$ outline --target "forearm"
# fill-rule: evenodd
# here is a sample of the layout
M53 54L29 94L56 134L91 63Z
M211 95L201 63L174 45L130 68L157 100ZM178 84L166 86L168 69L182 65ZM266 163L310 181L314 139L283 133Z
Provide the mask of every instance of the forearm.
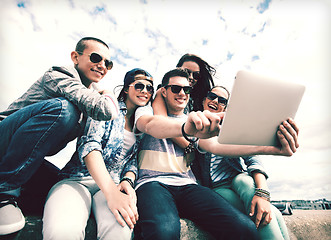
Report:
M183 122L178 121L164 116L155 115L153 116L144 116L139 119L137 123L137 129L140 131L160 139L165 138L180 137L182 136L181 129Z
M253 155L277 155L277 152L275 147L268 146L264 146L242 145L220 144L219 144L216 137L208 139L200 139L199 143L199 147L203 150L214 154L217 155L232 157L250 156Z
M118 191L117 187L113 180L111 178L104 163L101 153L98 151L91 151L84 159L85 163L89 172L94 180L106 197L107 199L107 196L111 196L114 191Z
M154 115L168 116L167 115L167 108L163 97L160 90L159 89L156 93L155 97L152 104ZM182 137L177 137L175 138L171 138L179 147L184 148L188 146L189 142Z
M252 174L256 187L257 188L261 188L267 190L268 190L267 181L265 177L262 173L257 172L253 172Z

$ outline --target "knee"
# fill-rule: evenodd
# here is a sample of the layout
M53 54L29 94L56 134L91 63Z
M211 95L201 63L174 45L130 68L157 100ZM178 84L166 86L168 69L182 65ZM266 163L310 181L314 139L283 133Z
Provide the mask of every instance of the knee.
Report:
M168 218L167 217L167 221L162 222L148 221L144 221L138 222L137 228L135 228L135 239L152 239L165 240L169 240L180 239L180 222L174 219L172 220Z
M252 192L254 193L255 188L255 184L253 178L247 174L245 173L241 173L243 174L239 174L233 179L232 184L232 188L235 189L236 192Z
M253 178L246 173L243 173L239 174L234 178L233 183L236 184L241 185L245 185L249 187L254 187L254 182Z
M180 235L180 225L170 222L166 222L159 224L156 227L154 235L156 237L153 239L161 239L166 240L179 239Z
M66 99L64 98L57 98L58 104L60 104L61 111L60 116L62 122L64 127L74 127L77 123L80 117L80 113L81 113L76 105L75 105Z
M240 239L260 239L259 236L258 232L255 225L253 221L243 221L242 224L241 228L240 226L241 232L241 236L244 237Z
M223 231L223 236L221 233L222 238L220 239L238 239L253 240L260 239L259 236L258 232L255 226L254 222L248 219L240 219L242 220L238 221L229 228L228 227L228 231Z
M108 224L104 224L100 225L100 223L98 223L98 227L97 236L98 239L109 239L124 240L131 239L132 235L132 230L127 226L123 227L119 224L117 223L113 225Z
M54 99L49 99L44 101L41 109L41 114L48 117L56 118L58 123L59 124L65 129L74 127L77 123L80 117L80 112L78 108L72 103L68 100L64 98L52 98Z
M57 240L69 240L80 239L84 239L85 235L85 228L74 224L75 223L69 224L59 222L56 224L52 224L52 226L50 226L44 225L43 230L43 239L48 240L48 239Z

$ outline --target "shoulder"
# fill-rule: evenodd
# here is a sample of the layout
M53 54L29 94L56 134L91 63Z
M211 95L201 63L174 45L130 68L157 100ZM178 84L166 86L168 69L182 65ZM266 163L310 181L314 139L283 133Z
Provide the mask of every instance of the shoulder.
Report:
M65 75L71 78L79 78L79 75L76 69L72 66L52 66L46 73L46 74L50 74L56 76L61 76Z
M138 118L139 119L143 116L153 116L153 108L149 105L142 107L138 107L135 112L134 123L134 129L133 127L134 133L139 134L141 134L142 133L138 130L137 125Z
M140 117L144 115L153 115L153 107L152 109L151 105L145 105L147 106L139 107L137 108L135 114L135 120L136 120Z

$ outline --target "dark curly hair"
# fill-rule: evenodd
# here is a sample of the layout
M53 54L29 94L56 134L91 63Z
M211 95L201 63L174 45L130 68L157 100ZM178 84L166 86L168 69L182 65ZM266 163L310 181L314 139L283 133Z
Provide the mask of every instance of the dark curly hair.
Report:
M187 53L187 54L183 55L180 59L176 66L177 67L182 67L185 61L186 62L191 61L196 63L199 65L201 78L197 81L197 83L193 88L191 95L191 99L193 100L193 110L196 111L203 111L203 107L202 102L208 91L212 90L211 89L214 85L213 77L216 73L216 69L208 64L208 63L196 55Z

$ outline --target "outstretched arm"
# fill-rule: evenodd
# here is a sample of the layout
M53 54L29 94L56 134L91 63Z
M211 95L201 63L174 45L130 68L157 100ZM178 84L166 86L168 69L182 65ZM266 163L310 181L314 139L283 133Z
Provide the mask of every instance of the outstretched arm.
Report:
M154 115L159 115L167 117L167 108L163 97L161 93L160 88L156 93L152 104ZM183 137L173 137L175 138L171 138L173 142L175 142L178 146L182 148L186 148L189 144L189 142Z
M143 115L137 120L136 124L136 128L140 131L148 134L156 138L166 138L179 137L183 136L182 133L182 127L183 123L176 120L164 116L156 115ZM188 118L184 126L184 132L189 136L193 136L201 138L208 138L214 136L216 136L219 131L219 123L221 119L222 114L216 114L206 111L204 112L191 112L188 116Z
M298 136L299 130L296 124L293 119L288 119L281 124L277 132L277 135L281 144L281 147L269 146L262 146L240 145L218 144L217 138L207 139L200 139L199 143L199 147L206 152L210 152L216 155L228 156L235 157L255 155L273 155L292 156L297 150L299 146L298 141Z

